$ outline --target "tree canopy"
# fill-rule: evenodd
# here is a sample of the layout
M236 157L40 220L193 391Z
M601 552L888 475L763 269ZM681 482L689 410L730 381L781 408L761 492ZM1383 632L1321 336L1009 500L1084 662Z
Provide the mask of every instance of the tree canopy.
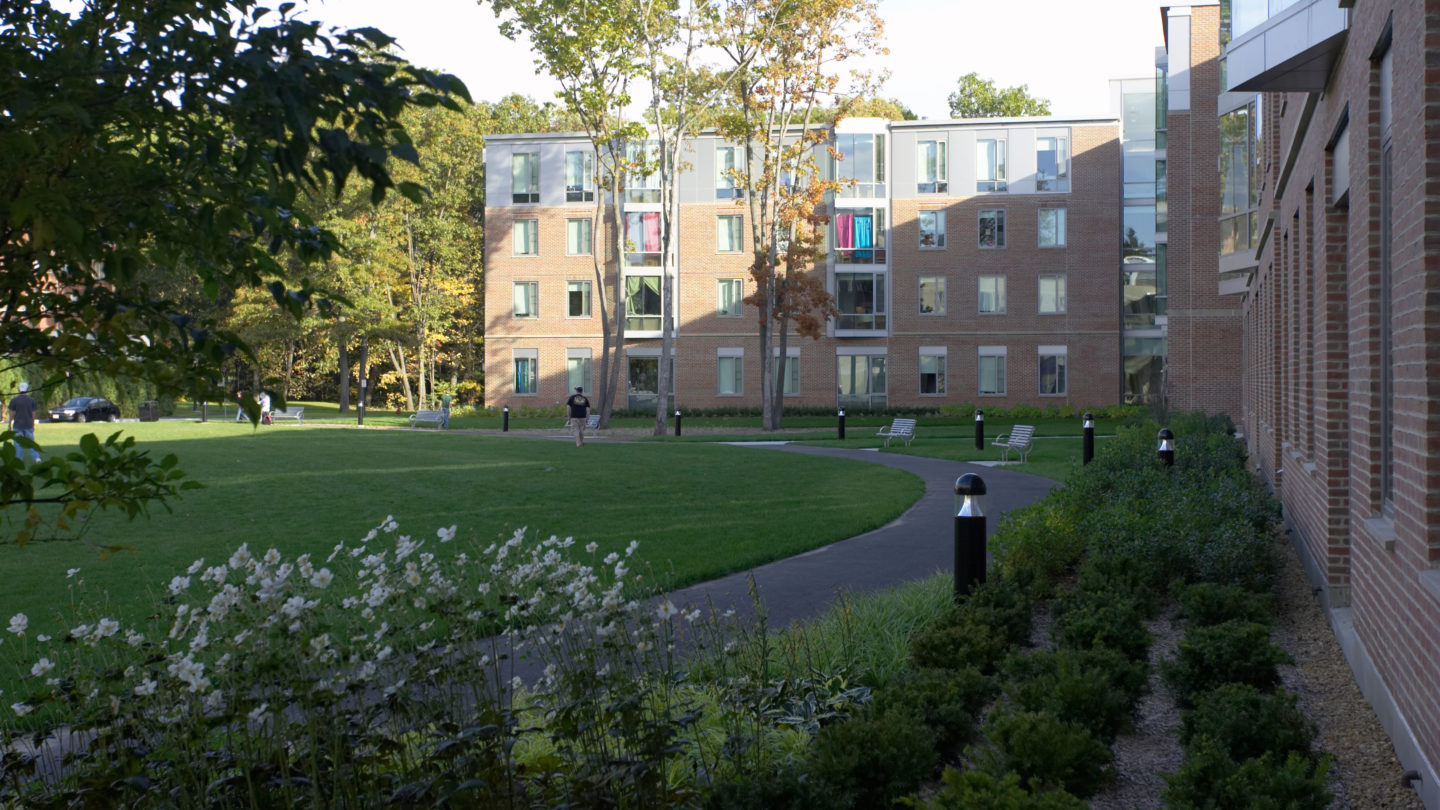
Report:
M950 111L953 118L983 118L1006 117L1043 116L1050 114L1050 102L1045 99L1038 99L1030 96L1027 84L1004 88L997 88L993 80L982 78L975 71L959 77L957 91L948 96Z
M297 17L291 2L272 10L254 0L152 0L146 3L87 3L68 14L45 2L0 3L0 357L0 374L28 376L42 393L71 374L146 381L162 392L214 399L227 357L249 353L245 342L176 290L198 291L212 301L224 291L259 289L293 316L326 302L323 291L295 271L332 255L338 238L304 213L304 195L359 179L377 203L393 190L417 202L424 192L418 183L393 180L387 160L418 160L400 117L409 107L458 106L469 97L460 80L410 66L386 51L393 41L377 29L332 30ZM75 482L119 470L137 480L168 480L170 466L108 463L137 453L132 447L88 444L79 469L48 469L54 487L84 502L88 490ZM24 473L8 463L0 472L0 508L47 497L8 479Z

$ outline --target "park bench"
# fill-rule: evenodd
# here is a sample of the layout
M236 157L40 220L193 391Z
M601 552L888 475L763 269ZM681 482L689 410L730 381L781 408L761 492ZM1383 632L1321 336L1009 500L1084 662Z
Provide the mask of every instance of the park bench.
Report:
M271 410L270 415L272 421L283 420L294 420L299 424L303 424L303 416L304 406L297 407L289 407L279 410Z
M1014 425L1011 432L1000 435L992 442L992 446L1002 447L1002 461L1008 461L1008 453L1013 450L1018 452L1022 462L1025 462L1032 447L1034 427L1027 425Z
M586 417L585 428L587 434L592 434L598 432L599 428L600 418L599 414L591 414ZM567 418L562 426L564 430L568 431L573 429L573 419Z
M902 439L907 447L915 435L916 420L907 418L895 418L889 426L881 427L875 435L885 438L884 444L887 448L890 439Z
M437 430L444 426L445 418L445 413L441 410L420 410L409 417L409 424L411 428L415 428L422 424L433 424Z

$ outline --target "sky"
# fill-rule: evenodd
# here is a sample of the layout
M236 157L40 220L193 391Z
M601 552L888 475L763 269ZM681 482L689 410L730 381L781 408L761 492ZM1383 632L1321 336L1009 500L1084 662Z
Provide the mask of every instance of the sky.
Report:
M1050 100L1053 115L1070 118L1111 116L1108 80L1153 76L1155 48L1163 44L1159 0L1106 0L1098 3L1075 0L881 0L879 8L890 53L865 67L891 71L880 96L896 99L926 119L949 117L947 99L960 76L974 71L1004 87L1026 84L1031 95ZM456 74L466 83L475 100L494 101L514 91L544 101L554 99L555 84L536 72L528 44L501 37L492 7L473 0L306 0L308 15L323 22L345 27L373 26L396 38L406 58L419 65Z

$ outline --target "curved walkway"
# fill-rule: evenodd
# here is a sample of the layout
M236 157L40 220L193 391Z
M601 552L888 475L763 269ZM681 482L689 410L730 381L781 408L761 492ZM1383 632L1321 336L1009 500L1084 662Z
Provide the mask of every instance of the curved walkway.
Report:
M987 485L987 533L993 533L1001 517L1010 510L1037 502L1058 484L1052 480L1023 473L962 462L882 452L785 444L753 445L753 452L788 452L845 458L885 465L917 474L925 483L925 494L899 517L883 527L805 553L673 592L669 596L676 605L713 603L718 609L733 607L739 615L748 617L754 611L747 581L753 576L772 625L779 626L819 616L830 606L840 591L852 594L879 589L953 570L954 532L954 481L964 473L976 473Z

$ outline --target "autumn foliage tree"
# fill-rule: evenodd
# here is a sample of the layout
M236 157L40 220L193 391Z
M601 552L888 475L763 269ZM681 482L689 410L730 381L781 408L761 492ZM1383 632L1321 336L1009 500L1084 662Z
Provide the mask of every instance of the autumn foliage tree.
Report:
M725 7L723 47L738 74L733 110L720 118L719 133L744 145L745 163L731 171L737 186L745 189L754 253L751 274L757 288L745 301L756 307L760 348L764 429L781 428L788 342L791 331L813 339L824 335L827 321L837 315L832 295L825 289L823 234L828 223L827 196L838 191L843 181L827 177L817 162L817 150L827 159L844 159L824 146L834 124L873 89L873 76L858 72L840 73L842 63L884 50L876 0L730 0Z

